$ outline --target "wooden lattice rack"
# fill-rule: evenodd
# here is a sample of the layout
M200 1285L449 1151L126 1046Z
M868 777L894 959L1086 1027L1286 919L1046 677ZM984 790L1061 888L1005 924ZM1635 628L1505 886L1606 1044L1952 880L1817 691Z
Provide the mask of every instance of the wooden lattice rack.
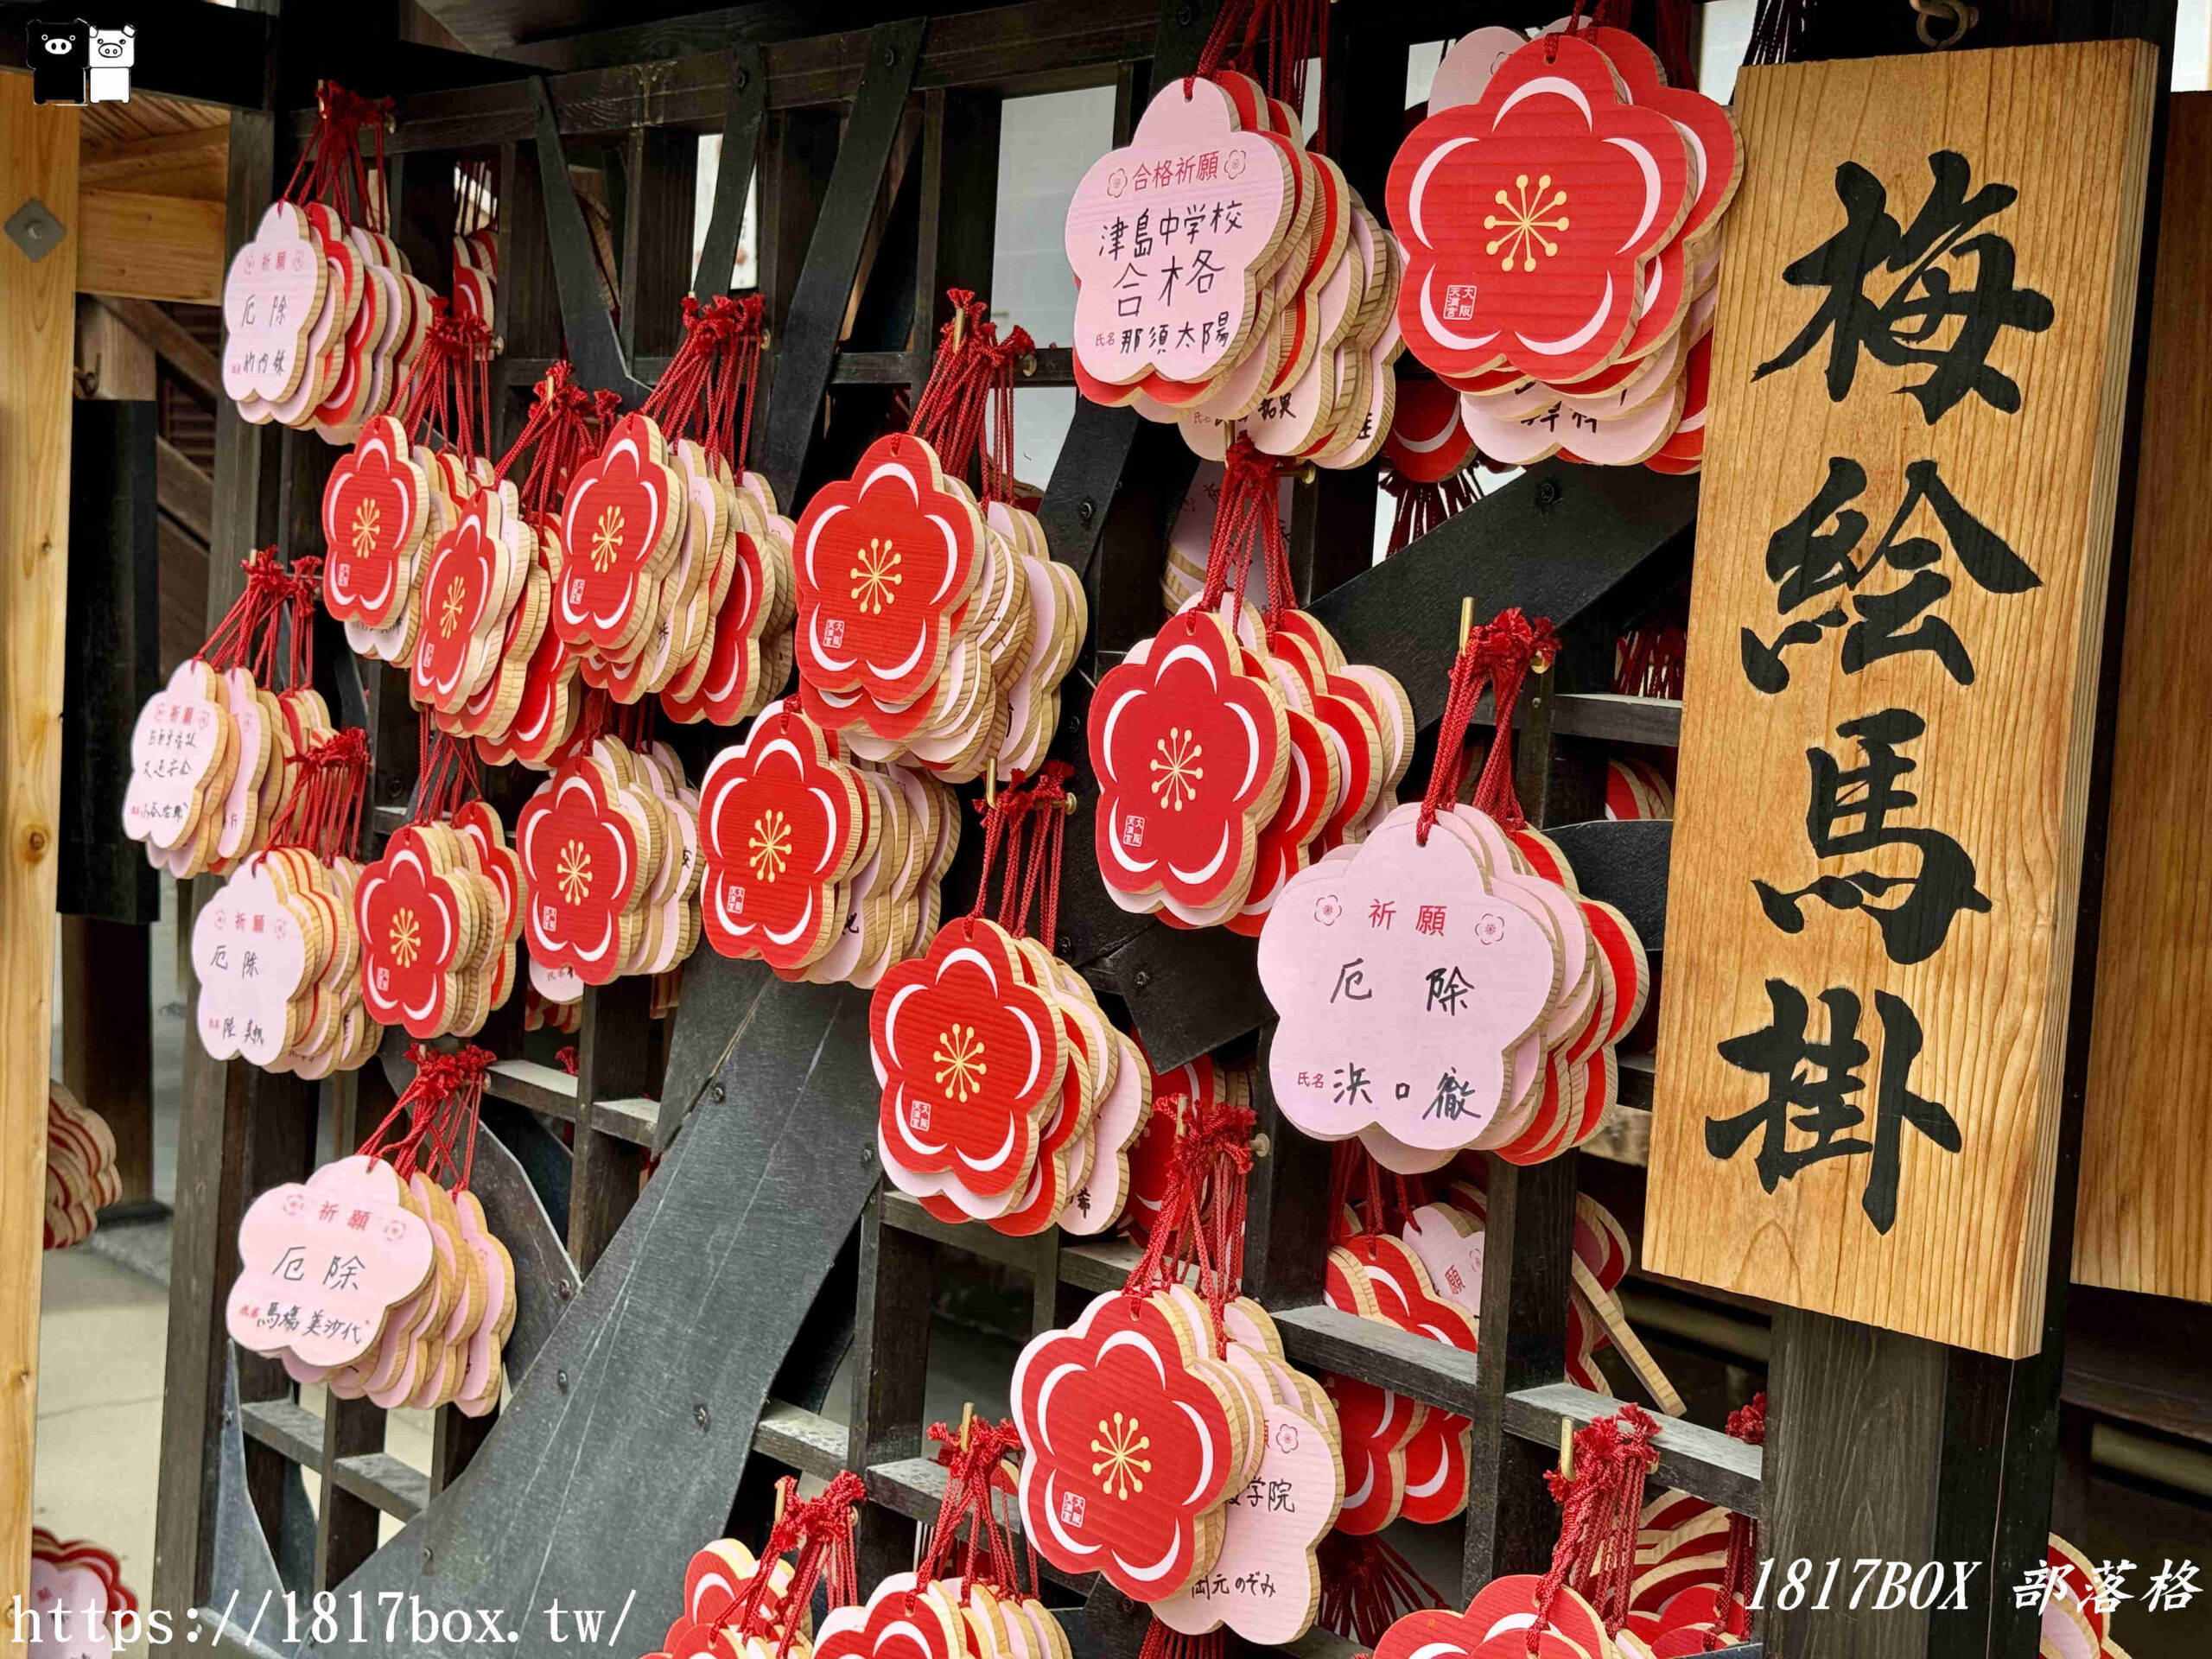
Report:
M656 1039L642 980L586 992L575 1077L524 1053L512 1007L481 1039L500 1051L486 1118L508 1151L478 1161L524 1287L506 1411L539 1452L468 1472L493 1425L442 1410L427 1477L385 1451L383 1413L364 1400L307 1411L278 1365L229 1350L220 1314L244 1203L315 1162L319 1120L341 1148L388 1106L402 1054L321 1087L192 1054L181 1141L155 1606L216 1606L280 1564L294 1589L437 1585L448 1561L496 1573L505 1528L589 1527L614 1568L668 1576L715 1523L647 1491L600 1516L519 1513L555 1452L582 1471L629 1457L641 1481L744 1425L721 1490L734 1526L759 1521L766 1474L865 1471L862 1581L905 1567L944 1477L924 1454L923 1389L938 1252L950 1248L1027 1274L1037 1330L1127 1274L1129 1249L947 1227L874 1180L871 1132L857 1165L784 1197L795 1261L795 1354L740 1355L728 1394L598 1352L592 1327L717 1294L716 1230L690 1231L696 1184L752 1173L722 1160L757 1110L872 1091L849 989L785 987L700 951L667 1042ZM564 348L582 382L639 396L673 349L689 270L696 134L725 137L702 270L728 271L748 186L757 175L759 276L771 327L759 463L787 503L848 468L899 387L919 390L951 285L990 291L1001 100L1038 92L1111 86L1120 141L1154 86L1193 65L1216 7L1206 0L1039 0L804 38L763 38L739 11L652 23L480 60L380 40L307 7L213 29L206 58L161 69L174 89L232 104L229 232L235 248L288 171L319 74L394 95L395 234L421 270L442 270L456 161L497 162L500 423L511 436L531 383ZM1462 601L1552 617L1566 648L1522 700L1518 768L1522 802L1567 848L1586 890L1622 907L1656 956L1663 931L1669 825L1599 823L1605 743L1673 744L1679 704L1607 695L1613 639L1688 572L1696 481L1548 462L1373 569L1373 474L1323 474L1297 488L1292 560L1301 592L1354 658L1390 668L1433 728ZM2045 1356L2012 1365L1805 1313L1776 1319L1772 1457L1687 1421L1664 1425L1656 1479L1764 1519L1767 1553L2010 1560L2045 1530L2055 1452L2063 1270ZM1544 1566L1557 1519L1542 1483L1564 1421L1588 1422L1619 1403L1563 1381L1577 1157L1491 1171L1480 1359L1322 1306L1327 1151L1278 1121L1260 1065L1255 1102L1273 1149L1254 1173L1247 1275L1300 1366L1365 1378L1473 1421L1464 1583ZM1040 514L1054 557L1084 573L1094 623L1080 677L1089 683L1156 625L1166 533L1195 464L1173 431L1080 402ZM1108 905L1090 868L1089 779L1080 772L1057 950L1132 1018L1162 1066L1273 1031L1244 939L1169 930ZM1560 0L1367 0L1331 9L1328 98L1344 172L1376 207L1400 134L1408 48L1487 24L1550 22ZM317 505L335 452L315 436L245 426L226 405L218 431L214 545L317 552ZM1986 1607L1974 1615L1765 1616L1758 1634L1777 1654L2032 1654L2033 1618ZM350 657L334 632L320 654L334 709L372 734L376 833L404 822L416 776L415 721L397 676ZM2174 5L2085 3L1998 21L1977 44L2138 32L2171 44ZM605 165L618 229L619 327L607 308L569 164ZM1143 1616L1109 1589L1088 1589L1077 1652L1134 1656ZM1816 22L1808 56L1911 48L1881 21L1842 6ZM849 1338L857 1344L849 1429L822 1414L833 1366ZM1651 1073L1629 1064L1611 1137L1637 1142ZM1087 685L1071 677L1056 752L1081 766ZM1066 351L1039 350L1024 387L1071 385ZM696 771L725 733L695 728L671 734ZM237 573L217 557L210 618L226 607ZM857 1216L856 1283L832 1262ZM972 847L949 882L948 905L975 880ZM294 1470L324 1478L312 1522ZM419 1524L379 1552L381 1516ZM2071 1223L2066 1204L2052 1241L2063 1265ZM643 1159L671 1156L639 1198ZM607 1422L561 1427L590 1403ZM574 1126L567 1154L540 1120ZM1350 1651L1319 1632L1300 1651Z

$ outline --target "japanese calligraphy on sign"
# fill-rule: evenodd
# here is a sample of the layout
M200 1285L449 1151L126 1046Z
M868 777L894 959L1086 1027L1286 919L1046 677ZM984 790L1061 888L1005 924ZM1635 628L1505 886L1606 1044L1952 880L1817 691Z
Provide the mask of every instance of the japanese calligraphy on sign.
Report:
M1650 1263L1657 1271L2013 1357L2037 1347L2087 789L2156 60L2134 42L2094 44L1749 69L1738 89L1748 162L1713 339L1712 417L1695 569L1651 1160Z

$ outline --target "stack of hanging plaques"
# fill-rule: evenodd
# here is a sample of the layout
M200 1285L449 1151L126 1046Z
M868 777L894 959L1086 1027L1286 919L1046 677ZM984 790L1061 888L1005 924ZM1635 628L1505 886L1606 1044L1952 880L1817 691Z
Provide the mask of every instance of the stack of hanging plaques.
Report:
M1087 398L1179 424L1199 454L1221 459L1227 426L1236 423L1264 453L1351 468L1371 460L1389 427L1402 338L1395 317L1401 268L1395 244L1329 157L1307 151L1295 113L1245 74L1226 71L1175 81L1152 99L1129 143L1091 167L1071 199L1063 241L1078 283L1075 350L1077 385Z
M1642 944L1616 909L1577 895L1571 867L1549 839L1531 830L1510 835L1484 812L1462 803L1446 809L1425 829L1419 804L1394 808L1364 842L1341 848L1288 881L1262 935L1258 968L1283 1033L1271 1052L1271 1076L1280 1109L1306 1134L1333 1141L1357 1135L1382 1166L1402 1174L1439 1169L1464 1147L1491 1150L1524 1164L1558 1155L1595 1133L1618 1083L1614 1047L1640 1014L1649 979Z
M674 753L664 744L651 743L634 752L619 739L604 735L576 746L524 806L517 824L516 848L521 864L531 982L550 1002L573 1002L584 985L605 985L620 975L664 973L689 957L702 926L697 898L703 864L696 840L697 800Z
M1726 109L1692 90L1668 86L1655 53L1624 29L1586 26L1567 36L1564 22L1531 42L1513 30L1490 27L1462 38L1440 66L1426 120L1404 141L1389 174L1391 218L1404 237L1408 273L1397 310L1409 349L1461 394L1462 417L1478 449L1493 461L1522 466L1557 453L1581 461L1692 472L1701 461L1705 359L1717 290L1719 226L1742 172L1738 137Z
M110 1127L99 1113L83 1106L62 1083L48 1082L44 1228L44 1249L65 1249L81 1243L96 1229L98 1211L120 1201L121 1190L115 1142Z

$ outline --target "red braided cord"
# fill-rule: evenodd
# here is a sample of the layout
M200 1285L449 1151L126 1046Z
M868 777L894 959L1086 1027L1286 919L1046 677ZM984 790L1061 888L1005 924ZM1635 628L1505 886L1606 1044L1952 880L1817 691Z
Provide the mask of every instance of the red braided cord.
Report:
M389 1112L358 1148L358 1155L385 1158L404 1181L416 1171L416 1152L436 1128L443 1115L463 1092L472 1088L480 1092L483 1076L494 1057L489 1050L472 1045L449 1054L417 1043L410 1047L408 1057L417 1071ZM388 1141L386 1137L404 1115L412 1118L405 1133Z
M1756 1517L1732 1512L1729 1521L1729 1541L1722 1587L1716 1603L1716 1618L1703 1643L1706 1651L1714 1651L1733 1641L1730 1629L1750 1592L1758 1549L1758 1524ZM1764 1391L1758 1393L1747 1405L1731 1413L1726 1426L1727 1433L1752 1446L1764 1446L1767 1424L1767 1396Z
M1024 792L1027 803L1025 810L1031 821L1027 868L1022 875L1019 903L1013 907L1010 925L1003 910L1001 921L1019 937L1026 934L1033 902L1041 885L1045 893L1045 913L1039 937L1049 947L1056 935L1057 907L1060 868L1060 829L1066 815L1062 805L1069 798L1065 785L1074 771L1069 762L1049 760L1030 781ZM1015 873L1011 859L1007 872L1009 890ZM1051 867L1047 880L1046 868L1048 860Z
M1449 677L1446 704L1440 725L1433 765L1417 821L1416 839L1424 847L1439 816L1455 801L1465 764L1464 747L1468 726L1489 670L1489 630L1480 627L1471 630L1456 656Z
M1217 1352L1226 1353L1227 1338L1223 1316L1227 1305L1241 1293L1243 1233L1255 1115L1247 1108L1207 1100L1185 1115L1160 1209L1139 1263L1131 1270L1123 1292L1132 1304L1185 1279L1186 1267L1195 1265L1198 1272L1198 1291L1212 1313Z
M1548 1471L1545 1480L1563 1510L1560 1539L1535 1595L1535 1619L1527 1632L1528 1652L1534 1655L1560 1588L1569 1581L1595 1583L1594 1607L1611 1631L1618 1631L1625 1623L1645 1478L1659 1458L1651 1440L1658 1424L1643 1408L1629 1403L1612 1416L1597 1421L1574 1433L1573 1443L1574 1474L1572 1479Z
M1512 719L1525 678L1530 671L1544 672L1558 652L1558 639L1548 618L1530 622L1517 607L1501 612L1486 632L1495 727L1492 743L1474 793L1473 804L1510 831L1518 831L1527 824L1514 785Z

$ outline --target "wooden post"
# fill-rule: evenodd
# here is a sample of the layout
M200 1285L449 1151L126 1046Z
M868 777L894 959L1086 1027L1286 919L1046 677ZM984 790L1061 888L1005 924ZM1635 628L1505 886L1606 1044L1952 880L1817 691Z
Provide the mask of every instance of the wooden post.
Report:
M962 286L988 298L993 270L1002 101L995 95L931 89L924 95L923 164L911 337L906 343L913 356L912 390L918 398L928 377L942 325L951 318L946 289Z
M588 1274L638 1198L642 1154L635 1144L600 1132L592 1126L595 1102L651 1096L652 1032L648 1014L650 980L632 975L585 990L578 1043L577 1104L569 1230L569 1249L580 1274Z
M63 224L59 244L35 260L12 240L0 245L0 550L4 557L6 664L0 678L0 776L7 780L0 804L0 937L5 940L5 976L0 987L0 1465L18 1472L0 1494L0 1607L27 1591L40 1290L55 882L66 587L79 125L78 110L35 107L29 76L0 75L0 216L35 198Z
M1776 1310L1761 1554L1777 1560L1777 1584L1766 1600L1760 1631L1770 1652L1821 1659L1847 1654L1857 1659L1905 1659L1928 1651L1929 1614L1904 1607L1873 1615L1841 1608L1814 1611L1819 1585L1791 1608L1779 1605L1779 1575L1799 1557L1821 1561L1840 1554L1920 1561L1931 1559L1938 1473L1942 1461L1944 1348L1920 1338L1801 1310ZM1978 1606L2008 1586L1983 1581L1972 1586Z
M243 1065L215 1063L197 1042L187 1042L180 1127L165 1394L151 1605L177 1610L196 1604L212 1560L215 1459L226 1370L221 1311L243 1200L246 1095ZM220 617L239 589L238 553L272 538L276 519L276 432L248 424L226 399L217 404L215 471L208 599L209 625ZM248 238L274 193L275 123L265 111L233 114L228 150L229 235L232 251ZM188 953L180 949L180 994L189 1005L195 993ZM180 929L190 926L180 889Z
M332 1477L341 1458L384 1450L385 1413L365 1397L346 1400L331 1393L326 1396L321 1487L317 1516L314 1590L330 1588L347 1576L375 1551L381 1516L370 1502L339 1486ZM333 1077L327 1091L333 1114L333 1145L343 1151L357 1144L364 1131L388 1112L396 1096L379 1060L373 1058L359 1071Z
M1478 1372L1478 1404L1471 1434L1470 1492L1491 1494L1488 1504L1470 1502L1460 1586L1465 1596L1497 1575L1543 1571L1557 1528L1557 1512L1541 1478L1554 1457L1549 1449L1515 1437L1504 1429L1506 1395L1563 1379L1578 1156L1572 1152L1548 1162L1522 1168L1490 1158L1482 1308L1483 1362Z
M80 1102L103 1116L115 1136L121 1205L140 1205L152 1198L152 1046L149 940L145 906L158 891L137 848L117 836L112 818L103 828L118 853L88 894L86 881L63 881L62 904L99 912L61 917L62 1080ZM65 769L113 762L117 721L136 718L135 702L154 689L143 682L153 647L137 633L151 613L132 604L130 558L144 556L148 542L126 536L121 547L72 561L78 582L91 585L79 608L93 626L92 658L82 652L67 671L69 718L77 731ZM76 302L76 363L95 400L151 401L156 392L156 351L114 312L90 298ZM101 478L92 486L113 486L126 499L117 506L120 524L149 535L155 507L149 479ZM111 807L123 786L122 780L91 778L79 772L84 795ZM101 666L92 684L81 677L89 660ZM150 606L153 573L144 572L146 603ZM91 617L85 607L94 604L110 615ZM79 870L90 855L79 842ZM83 798L66 789L63 800ZM116 867L129 860L128 877ZM81 545L87 524L77 526Z
M879 25L869 35L869 55L799 276L776 341L776 374L755 465L766 475L780 503L793 502L830 379L841 328L861 265L871 210L880 191L924 35L925 19Z
M698 135L686 130L639 127L628 134L623 148L626 195L620 272L621 341L630 355L671 355L683 340L681 302L689 290Z
M2136 283L2125 404L2120 416L2109 584L2089 625L2101 638L2083 810L2079 891L2063 898L2074 930L2069 950L2053 968L2072 981L2063 1046L2050 1230L2042 1271L2042 1313L2035 1348L2017 1359L1936 1344L1890 1331L1793 1309L1777 1313L1763 1554L1781 1561L1829 1557L1847 1539L1855 1553L1948 1562L1974 1572L1965 1607L1941 1605L1930 1612L1784 1610L1770 1597L1759 1627L1769 1653L2012 1659L2037 1652L2037 1614L2006 1593L2041 1557L2065 1452L2058 1401L2098 944L2107 819L2153 284ZM2147 38L2159 48L2152 86L2169 85L2175 12L2171 0L2124 1L1996 15L1972 44L1990 47L2116 36ZM1834 8L1808 33L1806 58L1916 52L1900 10ZM2141 253L2147 271L2157 259L2166 99L2153 103Z
M1252 1077L1252 1100L1256 1133L1269 1142L1268 1154L1256 1162L1250 1176L1244 1279L1246 1291L1270 1309L1312 1305L1322 1300L1329 1232L1328 1199L1331 1152L1325 1144L1308 1138L1283 1120L1272 1096L1268 1059L1276 1028L1272 1022L1262 1028Z
M925 1454L924 1411L931 1312L935 1291L935 1247L922 1238L885 1224L881 1215L887 1188L880 1185L862 1217L855 1328L858 1347L852 1376L848 1465L857 1471ZM910 1566L916 1533L912 1522L876 1503L861 1511L855 1542L861 1583L871 1583Z

